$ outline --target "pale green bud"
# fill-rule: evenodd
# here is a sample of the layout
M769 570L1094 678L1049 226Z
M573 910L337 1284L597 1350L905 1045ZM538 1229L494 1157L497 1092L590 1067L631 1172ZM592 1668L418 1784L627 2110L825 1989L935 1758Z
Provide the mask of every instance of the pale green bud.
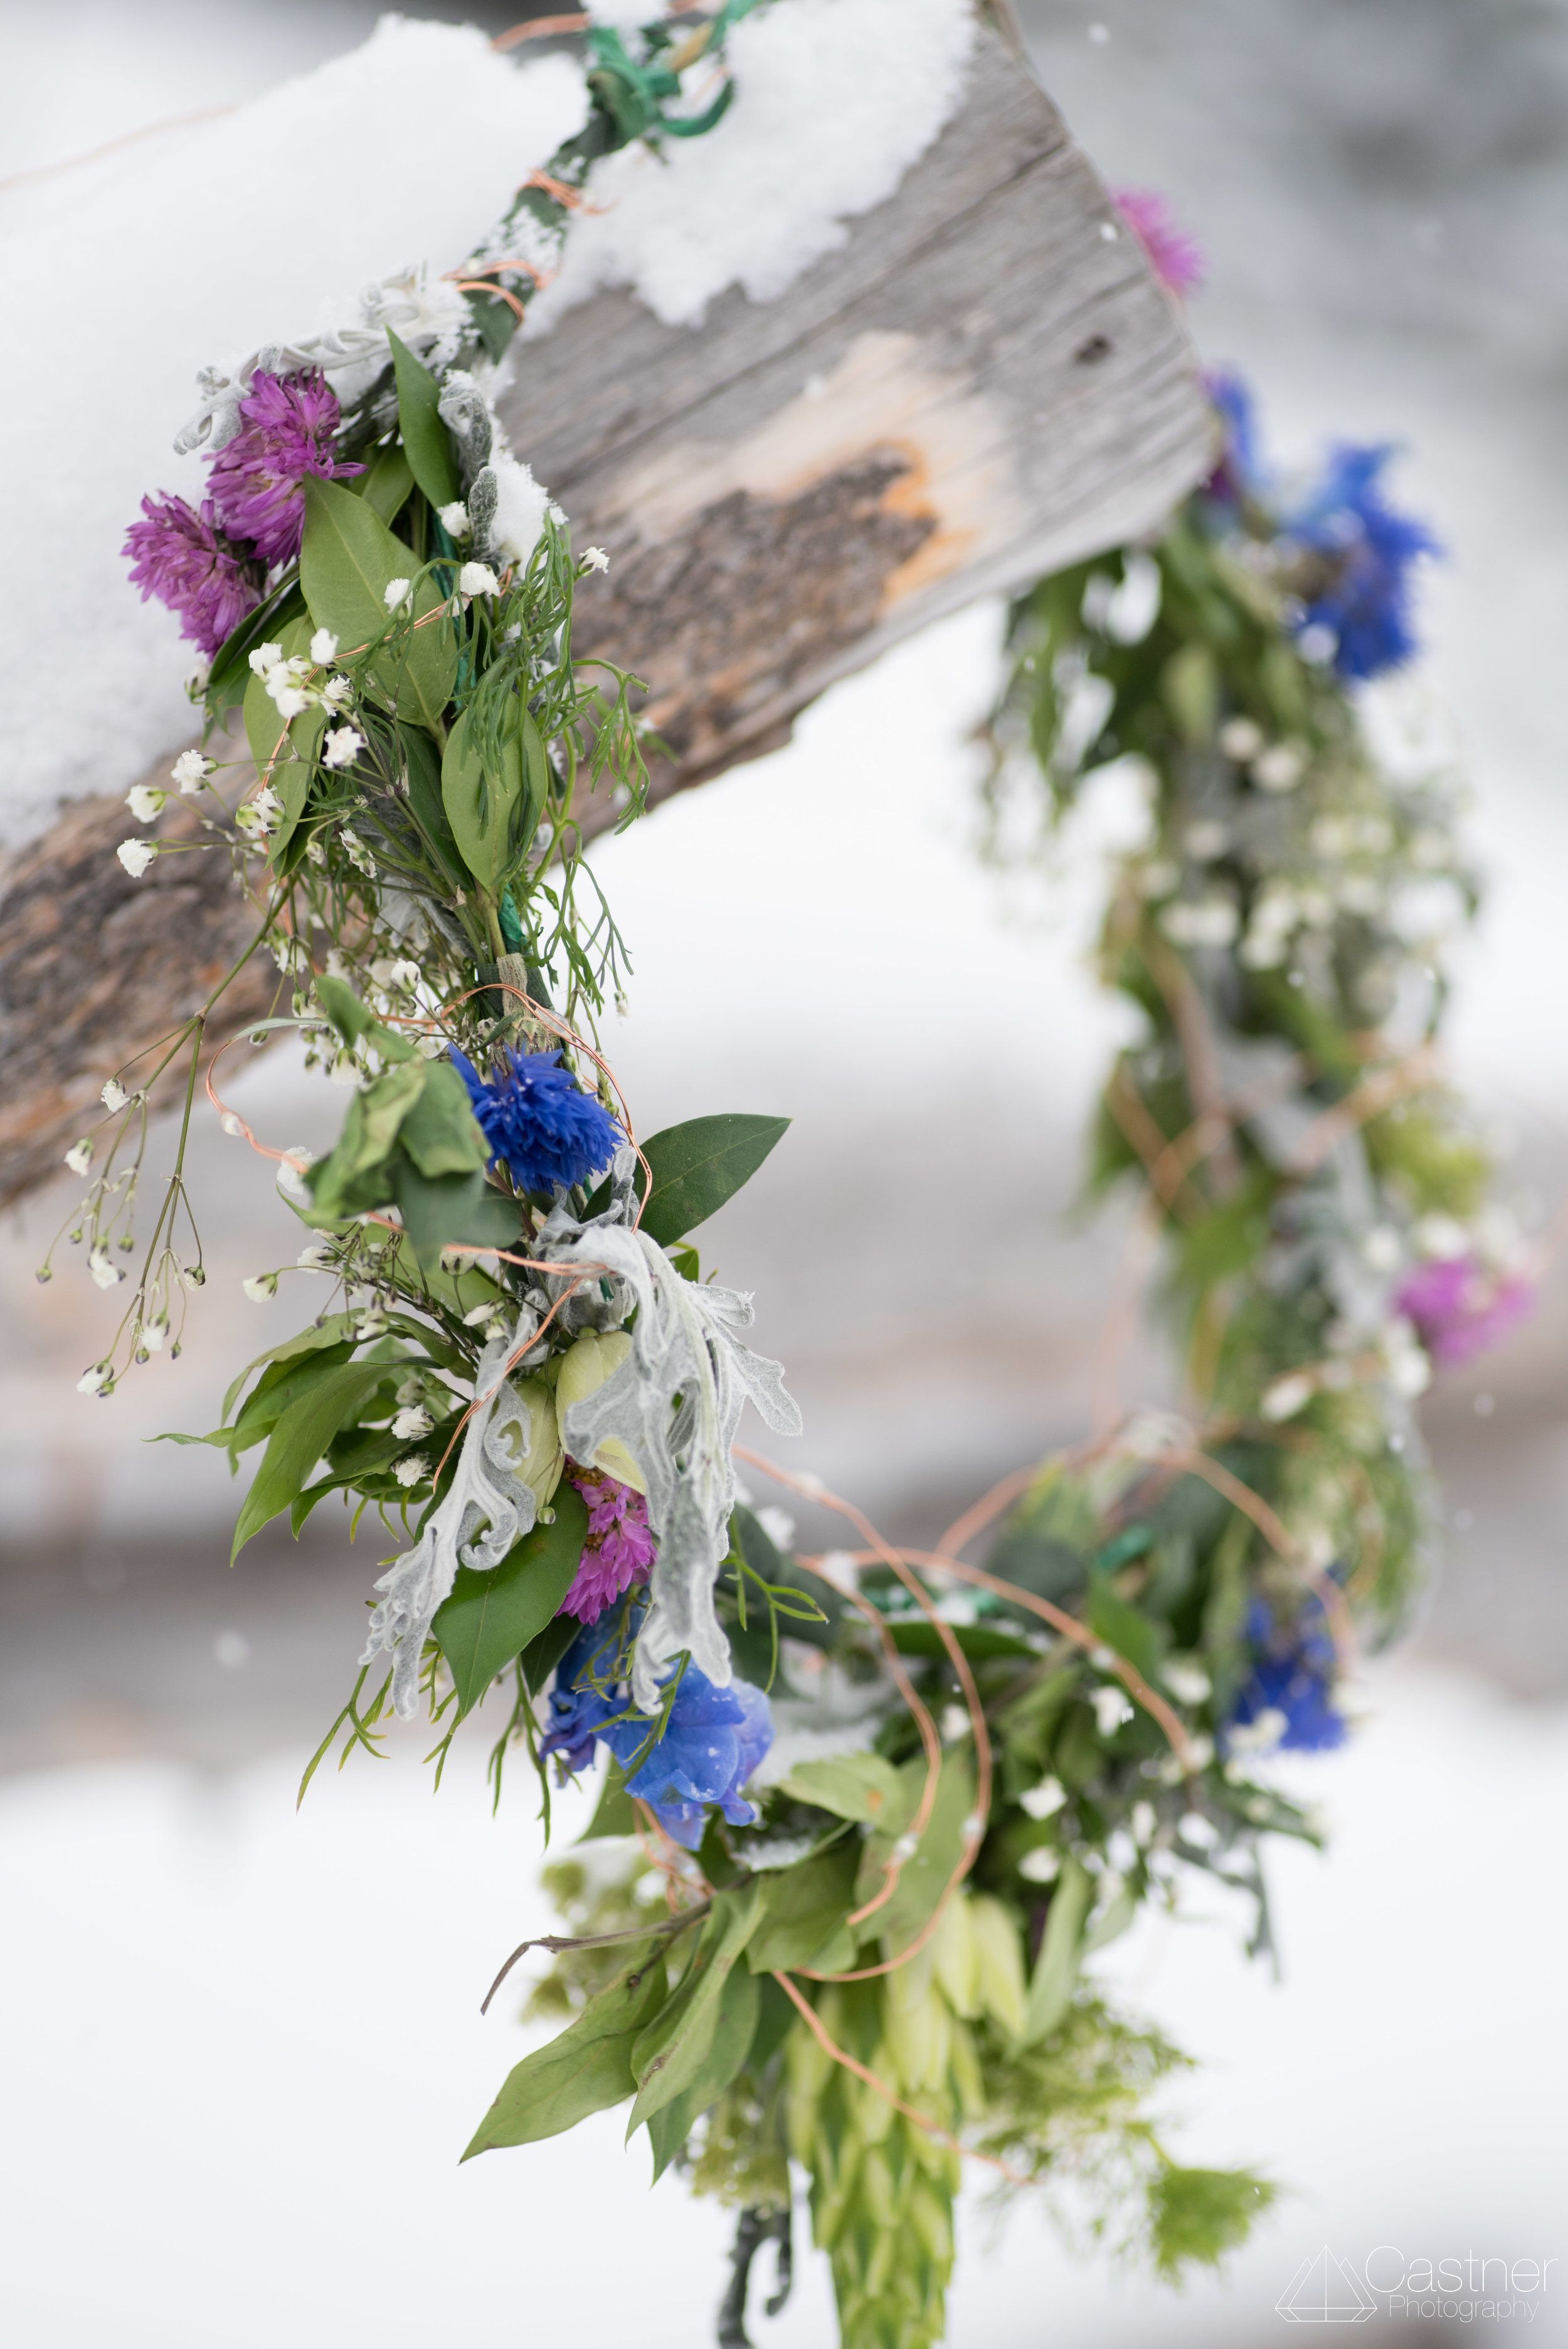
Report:
M559 1427L564 1431L565 1416L572 1406L596 1392L631 1354L633 1340L627 1332L601 1333L585 1330L562 1359L554 1393ZM584 1462L645 1495L646 1477L624 1443L614 1436L600 1443L591 1462Z

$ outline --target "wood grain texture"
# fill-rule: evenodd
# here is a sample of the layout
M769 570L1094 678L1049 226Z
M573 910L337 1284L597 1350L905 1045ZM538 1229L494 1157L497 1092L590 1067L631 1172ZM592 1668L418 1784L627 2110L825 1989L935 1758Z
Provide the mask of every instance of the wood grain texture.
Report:
M777 303L757 304L733 290L712 304L701 331L665 326L624 294L603 294L563 316L544 340L523 337L500 410L513 440L572 515L579 543L602 543L612 566L581 591L575 641L651 680L650 714L676 756L655 778L660 798L785 740L794 716L836 678L948 610L1155 527L1212 461L1212 428L1188 340L1173 308L1048 99L994 32L984 31L966 102L891 199L854 223L851 236Z
M985 31L965 103L896 191L777 302L758 305L733 292L715 301L700 331L664 326L626 293L599 295L518 347L500 410L512 441L572 515L577 544L603 544L612 567L581 590L574 648L612 657L650 683L648 710L674 755L653 771L655 802L779 745L799 712L832 681L945 612L1156 526L1209 465L1212 429L1181 323L1049 102L1000 37ZM112 852L135 827L119 795L74 802L48 833L9 859L0 884L0 1201L14 1198L55 1173L104 1081L197 1004L243 947L252 921L222 852L160 858L141 882L124 875ZM214 1041L258 1017L273 999L277 975L268 958L252 964L223 1002ZM191 810L170 808L158 830L165 839L192 833ZM604 830L616 811L589 803L584 831ZM167 759L146 780L167 783Z

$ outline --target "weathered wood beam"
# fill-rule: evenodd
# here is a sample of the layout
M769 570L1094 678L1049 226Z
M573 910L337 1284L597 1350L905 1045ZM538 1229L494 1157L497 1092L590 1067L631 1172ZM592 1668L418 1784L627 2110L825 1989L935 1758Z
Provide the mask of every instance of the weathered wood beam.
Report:
M575 648L611 656L650 681L649 712L674 754L655 770L656 801L775 747L827 685L939 616L1156 525L1209 464L1212 430L1186 334L1059 117L1003 39L984 31L967 100L897 191L775 303L723 295L699 332L665 326L628 294L605 294L566 314L548 337L523 341L500 409L513 442L570 512L579 544L603 543L612 568L582 590ZM129 827L122 800L116 794L72 802L51 831L9 861L0 898L0 1199L14 1198L53 1173L104 1080L197 1004L243 947L252 918L221 854L160 857L144 880L129 881L112 854ZM267 957L252 962L223 1004L222 1035L257 1019L273 998L277 975ZM179 808L160 826L165 840L194 833L191 811ZM590 805L585 830L603 830L616 811Z

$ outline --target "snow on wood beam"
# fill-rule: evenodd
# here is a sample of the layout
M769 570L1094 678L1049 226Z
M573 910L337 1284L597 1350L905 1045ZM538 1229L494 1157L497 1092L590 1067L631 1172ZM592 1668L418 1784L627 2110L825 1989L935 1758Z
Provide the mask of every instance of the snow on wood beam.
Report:
M523 341L500 409L513 443L571 514L577 544L603 544L612 567L582 589L574 649L611 657L649 681L649 713L674 754L653 767L655 802L776 746L826 686L943 614L1156 526L1212 461L1212 428L1184 328L1060 119L1003 37L983 32L967 99L891 199L853 223L844 244L770 304L721 295L700 331L664 326L628 294L603 294L563 316L548 337ZM74 802L49 833L9 858L0 898L0 1199L14 1199L54 1173L103 1081L192 1009L241 951L253 922L222 855L160 857L143 881L125 876L112 854L128 824L119 794ZM278 974L263 957L224 999L214 1044L270 1008ZM160 838L194 834L193 811L170 808ZM606 829L617 811L589 803L584 832Z

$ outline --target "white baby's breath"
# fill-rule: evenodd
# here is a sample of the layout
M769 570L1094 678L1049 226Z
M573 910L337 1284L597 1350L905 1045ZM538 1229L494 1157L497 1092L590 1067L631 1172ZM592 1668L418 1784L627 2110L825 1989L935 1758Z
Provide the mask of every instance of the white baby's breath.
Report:
M255 1302L268 1301L276 1296L278 1283L275 1272L245 1278L242 1282L243 1291L247 1298Z
M318 666L325 666L332 662L337 654L339 640L336 635L323 626L315 632L310 641L310 656L312 662Z
M136 785L126 795L126 802L137 821L150 823L155 821L161 812L170 795L160 788L144 785Z
M1108 1682L1095 1689L1090 1699L1096 1716L1099 1735L1107 1738L1133 1717L1134 1708L1120 1684Z
M128 874L134 878L142 876L155 859L158 852L155 846L139 838L132 837L119 843L116 852L117 857Z
M411 581L407 577L397 577L387 582L384 589L384 601L388 611L396 610L405 604L410 594Z
M114 1264L106 1243L100 1242L90 1250L88 1260L88 1270L96 1285L104 1289L112 1288L126 1278L123 1269Z
M273 831L284 812L283 802L269 786L264 785L236 811L235 823L242 831L255 838L264 838Z
M88 1174L94 1153L94 1146L90 1138L81 1137L64 1154L64 1163L76 1175L84 1176Z
M215 763L195 750L189 750L180 754L171 770L171 777L182 794L191 795L200 791L209 775L215 771Z
M365 738L351 726L344 726L330 731L325 737L321 755L323 765L335 770L351 764L365 747Z
M290 1146L280 1164L276 1179L277 1188L285 1197L301 1206L309 1206L312 1195L304 1180L304 1171L315 1161L317 1154L303 1144Z
M463 564L459 573L459 590L462 596L492 595L499 591L500 582L494 570L487 564L471 561Z

